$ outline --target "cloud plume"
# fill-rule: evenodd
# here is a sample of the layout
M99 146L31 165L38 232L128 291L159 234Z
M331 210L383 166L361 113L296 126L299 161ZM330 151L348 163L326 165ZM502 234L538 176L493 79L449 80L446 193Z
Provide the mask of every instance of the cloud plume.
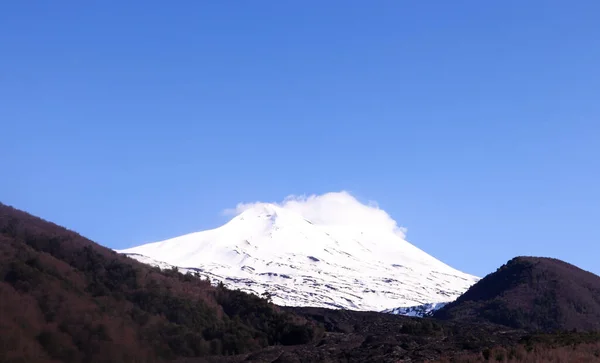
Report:
M246 210L262 204L273 204L285 209L296 212L308 220L316 224L325 225L347 226L358 227L362 226L384 230L392 231L405 239L406 229L397 225L397 222L386 212L378 207L377 203L370 201L366 204L362 203L349 193L345 191L340 192L332 192L320 195L300 196L292 195L285 198L282 202L276 203L255 202L253 203L240 203L235 208L225 210L224 213L228 215L236 215L241 213Z

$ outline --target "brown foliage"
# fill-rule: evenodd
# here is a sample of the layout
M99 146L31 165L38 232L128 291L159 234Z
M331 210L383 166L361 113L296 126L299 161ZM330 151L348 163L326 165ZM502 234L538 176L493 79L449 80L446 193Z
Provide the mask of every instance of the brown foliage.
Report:
M174 271L164 271L144 265L98 245L73 232L0 203L0 332L0 361L21 362L137 362L150 362L181 357L195 357L213 354L234 354L255 350L270 344L289 344L306 343L313 338L314 328L303 320L288 313L280 311L263 299L239 292L211 286L207 281Z
M451 357L445 357L431 363L479 363L490 362L513 363L549 363L553 362L560 363L564 362L577 363L597 362L600 361L600 343L586 343L558 346L551 346L543 344L538 344L531 346L519 345L507 348L503 347L496 347L491 349L487 349L480 353L465 353L457 354Z
M436 318L447 320L456 320L480 322L491 322L515 328L521 328L533 331L576 330L600 330L600 277L559 260L547 258L519 257L513 259L493 273L481 280L455 301L434 314Z

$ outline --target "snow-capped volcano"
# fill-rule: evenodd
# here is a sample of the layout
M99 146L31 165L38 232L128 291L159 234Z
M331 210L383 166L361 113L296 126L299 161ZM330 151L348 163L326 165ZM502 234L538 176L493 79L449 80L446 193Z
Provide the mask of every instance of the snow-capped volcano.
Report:
M318 218L314 221L306 218L310 213L284 205L259 203L252 205L221 227L119 251L143 262L165 267L172 266L195 271L210 278L213 282L222 281L226 286L257 294L270 293L275 304L290 306L314 306L377 311L405 306L452 301L478 280L478 278L453 269L404 240L403 235L397 228L381 228L374 222L375 229L364 223L345 223L341 220ZM342 197L358 202L346 193Z

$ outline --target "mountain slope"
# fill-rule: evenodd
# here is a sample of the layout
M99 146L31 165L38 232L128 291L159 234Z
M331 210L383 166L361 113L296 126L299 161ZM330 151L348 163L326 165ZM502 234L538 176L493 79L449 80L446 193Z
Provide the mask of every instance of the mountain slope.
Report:
M587 330L600 330L600 277L565 262L552 258L518 257L509 261L495 272L482 279L454 302L449 304L435 313L434 317L442 319L497 323L517 328L546 331L570 329Z
M241 353L255 350L270 344L307 343L315 333L314 325L306 324L304 319L285 312L255 296L212 286L206 281L172 271L162 272L100 246L75 233L0 203L0 336L0 362L153 362L185 357Z
M418 306L400 307L391 309L387 309L381 312L386 313L397 315L401 315L415 317L428 317L433 315L435 311L436 311L448 304L446 303L427 303L429 304L416 305Z
M227 286L260 295L268 292L276 304L288 306L308 306L380 311L384 309L438 302L452 301L479 279L454 269L413 246L393 231L349 224L324 224L310 221L300 214L273 204L256 204L221 227L119 251L145 263L156 264L164 263L195 271Z

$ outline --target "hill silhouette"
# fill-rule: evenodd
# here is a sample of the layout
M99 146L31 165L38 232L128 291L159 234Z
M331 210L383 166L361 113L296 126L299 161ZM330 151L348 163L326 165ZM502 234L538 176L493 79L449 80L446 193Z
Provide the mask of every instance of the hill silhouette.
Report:
M222 286L214 287L208 281L172 270L165 271L142 264L99 245L73 232L0 203L0 330L0 362L151 362L184 357L236 354L252 351L271 345L289 345L309 342L317 332L314 325L255 296L227 289Z
M495 272L487 276L474 285L453 303L449 304L434 314L435 318L446 320L458 320L474 322L488 322L533 331L578 330L585 331L600 330L600 277L568 263L556 259L536 257L516 257L509 261Z

